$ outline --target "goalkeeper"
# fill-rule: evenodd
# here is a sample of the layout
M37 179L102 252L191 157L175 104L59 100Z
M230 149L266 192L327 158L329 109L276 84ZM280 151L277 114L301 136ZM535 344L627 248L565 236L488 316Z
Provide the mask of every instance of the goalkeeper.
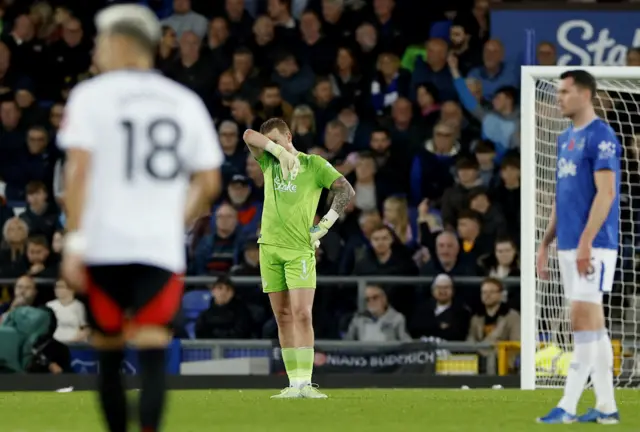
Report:
M243 137L253 156L257 160L264 175L264 205L260 239L260 267L263 291L268 294L277 325L282 354L290 385L272 398L324 398L328 397L313 386L311 381L314 358L314 332L312 324L312 308L316 284L315 261L315 248L319 247L321 239L341 215L355 193L350 184L331 164L320 157L299 152L293 147L291 131L284 121L278 118L273 118L263 123L259 133L253 130L247 130ZM330 189L334 196L331 208L317 225L313 224L322 188Z

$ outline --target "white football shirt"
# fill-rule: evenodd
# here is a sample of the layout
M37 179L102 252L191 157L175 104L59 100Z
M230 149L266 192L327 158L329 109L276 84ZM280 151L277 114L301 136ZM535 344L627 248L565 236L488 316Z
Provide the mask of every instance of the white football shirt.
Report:
M219 168L223 160L217 135L210 117L201 99L189 89L154 72L148 71L122 70L104 74L79 84L70 95L58 136L58 144L63 150L80 149L91 153L90 175L84 213L81 220L81 229L87 240L85 262L90 265L125 264L136 263L156 266L177 273L184 272L186 265L184 241L184 212L191 173Z

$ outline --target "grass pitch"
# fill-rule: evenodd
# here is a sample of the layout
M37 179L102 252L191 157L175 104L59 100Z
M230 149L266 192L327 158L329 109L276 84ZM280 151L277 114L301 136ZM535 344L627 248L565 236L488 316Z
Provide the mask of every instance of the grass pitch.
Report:
M169 407L164 430L170 432L226 431L233 432L294 432L360 431L373 432L454 431L511 432L548 430L549 426L534 424L535 417L545 414L560 398L561 392L557 390L520 391L516 390L327 390L330 398L326 400L272 400L268 398L276 391L174 391L170 393ZM95 394L85 392L59 393L25 393L0 393L0 431L5 432L100 432L104 430L98 413ZM623 422L613 428L616 432L640 430L640 393L636 390L619 390L616 395ZM594 430L606 427L599 425L558 425L551 428L581 431ZM580 407L580 413L594 403L592 394L588 391Z

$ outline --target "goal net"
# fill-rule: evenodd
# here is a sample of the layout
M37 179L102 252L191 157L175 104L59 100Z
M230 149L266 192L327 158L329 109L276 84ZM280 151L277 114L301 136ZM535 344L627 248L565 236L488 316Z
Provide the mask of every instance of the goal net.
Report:
M569 368L573 346L568 304L564 298L555 245L550 249L549 280L539 279L535 273L535 254L548 223L554 198L557 160L557 138L570 124L559 112L556 97L559 75L568 68L527 67L523 69L522 131L523 223L523 290L528 289L532 292L521 297L530 303L523 302L523 328L528 334L522 339L522 362L523 388L563 386ZM615 282L612 293L604 297L605 313L614 351L614 372L617 387L638 386L640 379L640 351L636 347L640 341L640 289L636 288L640 273L640 73L635 71L636 77L627 68L587 68L598 80L598 90L595 104L599 116L607 120L616 132L623 147L623 154L620 199L621 203L620 244Z

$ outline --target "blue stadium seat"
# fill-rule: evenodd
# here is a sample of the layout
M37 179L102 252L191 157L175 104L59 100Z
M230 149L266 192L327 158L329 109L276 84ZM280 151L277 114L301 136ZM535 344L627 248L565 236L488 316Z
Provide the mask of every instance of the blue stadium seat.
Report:
M182 301L182 305L185 316L186 319L190 321L197 319L201 312L208 309L212 298L211 293L207 290L193 290L195 291L190 291L184 294Z
M447 20L439 21L432 24L430 31L430 38L438 38L446 40L444 41L449 41L449 33L451 25L451 21Z

